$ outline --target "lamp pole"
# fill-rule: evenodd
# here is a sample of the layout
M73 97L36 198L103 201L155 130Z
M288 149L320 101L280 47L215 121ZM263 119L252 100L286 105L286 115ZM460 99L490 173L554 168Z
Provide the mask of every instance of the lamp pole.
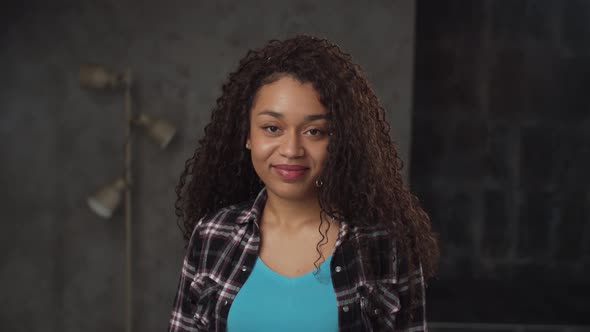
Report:
M125 94L124 98L125 126L125 156L124 164L126 188L125 189L125 273L126 279L125 283L126 287L125 301L126 307L126 321L125 332L132 332L133 328L132 283L132 204L131 197L132 175L132 123L132 112L131 89L132 78L131 69L127 68L125 74Z
M124 92L123 114L124 126L124 174L115 181L102 188L87 200L90 207L95 213L107 219L111 217L114 210L120 203L121 194L125 190L125 290L124 294L125 312L125 332L133 332L133 286L132 269L133 265L132 256L133 241L132 206L132 153L133 125L143 126L162 149L166 147L175 135L176 129L173 125L161 119L154 119L144 114L140 114L136 119L133 115L132 94L133 77L131 68L127 67L123 73L111 72L103 66L95 64L86 64L80 66L80 85L84 88L102 89L111 88L123 88Z

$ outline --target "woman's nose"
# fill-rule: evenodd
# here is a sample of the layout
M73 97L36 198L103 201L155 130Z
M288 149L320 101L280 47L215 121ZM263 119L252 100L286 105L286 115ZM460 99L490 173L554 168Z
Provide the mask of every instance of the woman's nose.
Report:
M295 158L300 157L304 155L304 149L301 143L300 138L296 133L290 133L285 135L280 147L279 151L281 155L287 158Z

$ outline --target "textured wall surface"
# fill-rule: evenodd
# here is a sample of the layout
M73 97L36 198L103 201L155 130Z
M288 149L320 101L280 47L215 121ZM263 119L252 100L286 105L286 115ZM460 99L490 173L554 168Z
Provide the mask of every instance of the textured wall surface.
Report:
M425 1L417 1L415 99L411 179L413 187L422 199L431 215L434 228L441 233L442 254L440 282L431 288L431 318L438 320L517 323L590 324L590 172L590 104L588 97L590 78L590 1L519 0L515 1Z
M181 264L183 244L174 213L174 186L206 123L222 82L248 48L261 46L268 39L302 33L311 33L331 39L351 54L366 71L392 122L393 134L406 161L409 143L414 0L393 0L343 4L339 1L253 1L121 1L69 2L59 0L46 3L16 3L2 8L0 63L0 141L3 157L0 167L2 229L0 237L0 329L4 331L115 331L123 329L124 232L122 209L109 221L101 220L87 209L86 197L100 186L122 174L122 96L118 92L81 90L78 81L78 65L89 62L101 63L119 70L130 64L134 70L137 81L135 93L137 108L148 114L167 118L178 125L180 134L167 150L161 151L141 132L135 133L134 244L134 301L136 331L162 331L166 327Z

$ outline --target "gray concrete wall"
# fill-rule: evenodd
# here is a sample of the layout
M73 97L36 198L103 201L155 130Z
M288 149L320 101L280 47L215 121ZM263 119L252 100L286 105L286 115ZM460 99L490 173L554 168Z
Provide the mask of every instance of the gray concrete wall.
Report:
M59 1L3 8L0 33L0 136L2 159L0 166L2 229L0 237L0 330L8 331L111 331L124 329L124 234L122 209L110 220L104 221L91 213L85 204L87 195L122 172L122 99L119 93L86 91L78 87L79 64L90 62L102 63L117 69L131 64L137 77L136 102L141 112L168 118L179 126L180 135L167 150L161 151L139 131L135 137L134 240L134 302L136 331L158 331L165 330L180 268L184 244L175 223L173 190L185 161L191 154L220 92L220 84L250 47L260 47L266 40L305 32L327 37L348 51L363 66L387 111L404 159L408 160L414 8L414 0L357 2L325 1L257 1L248 3L235 1L120 1L73 2Z

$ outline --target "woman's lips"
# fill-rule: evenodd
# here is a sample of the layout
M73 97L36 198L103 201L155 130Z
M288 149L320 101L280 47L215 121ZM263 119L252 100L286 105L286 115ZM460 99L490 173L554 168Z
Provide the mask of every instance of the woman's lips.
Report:
M305 174L307 172L308 168L302 166L292 165L277 165L273 166L273 168L280 177L286 180L290 180L298 178Z

